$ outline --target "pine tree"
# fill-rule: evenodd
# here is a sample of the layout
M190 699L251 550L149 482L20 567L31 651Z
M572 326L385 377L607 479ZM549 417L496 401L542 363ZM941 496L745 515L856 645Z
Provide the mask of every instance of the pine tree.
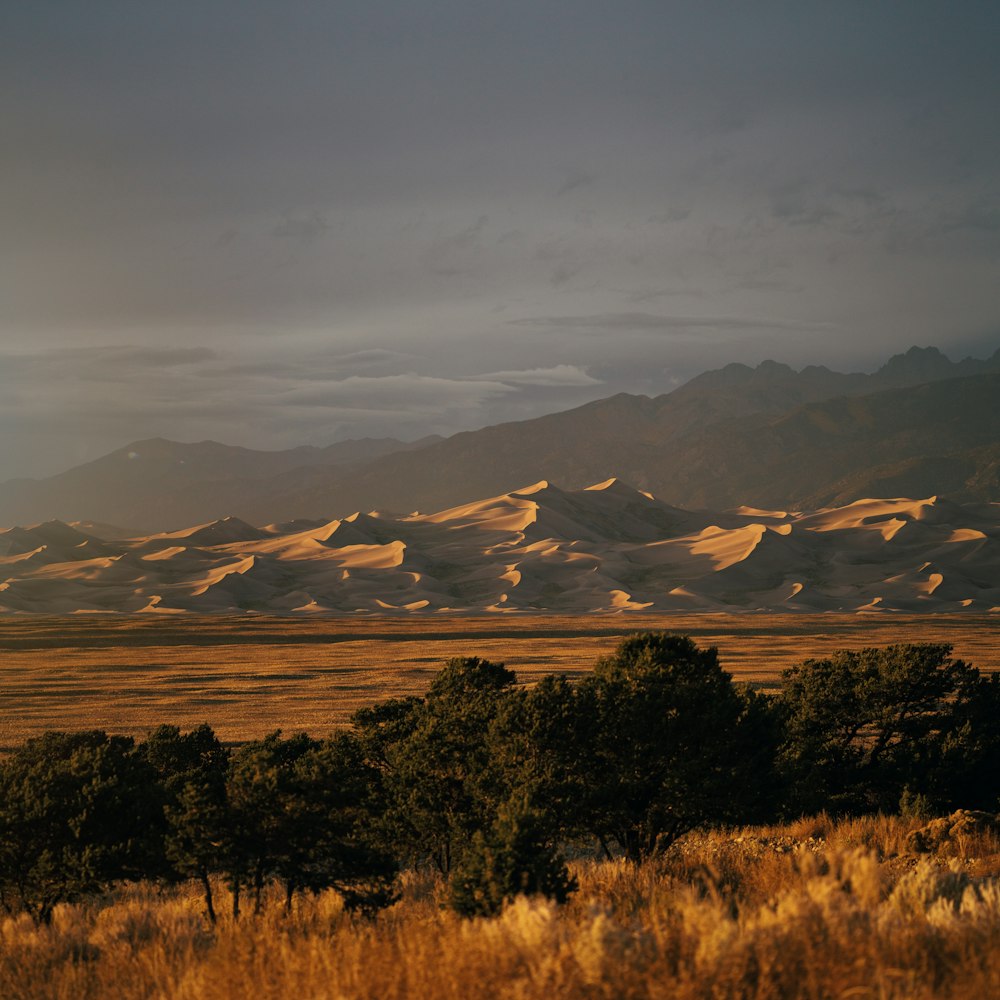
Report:
M562 904L577 887L576 881L569 873L563 860L547 837L544 817L531 807L524 796L518 795L500 807L496 818L487 832L477 831L450 879L449 894L451 907L464 916L491 916L500 912L506 904L519 895L541 895Z

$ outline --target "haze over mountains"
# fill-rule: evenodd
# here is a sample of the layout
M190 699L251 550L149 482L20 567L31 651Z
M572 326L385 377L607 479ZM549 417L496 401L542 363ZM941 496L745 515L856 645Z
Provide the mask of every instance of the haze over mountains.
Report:
M722 514L683 511L614 479L585 490L567 492L547 482L434 514L399 517L359 513L328 522L304 520L258 528L232 517L188 529L125 540L102 540L58 521L0 533L0 612L188 612L352 613L678 611L794 610L811 611L1000 611L1000 504L958 504L940 499L867 501L807 514L744 508Z
M169 530L233 515L255 524L310 518L342 517L356 510L435 510L506 492L545 478L574 490L615 475L679 507L721 509L742 504L808 509L875 496L945 496L958 500L993 500L1000 489L1000 349L990 359L952 362L934 348L912 348L872 374L840 374L815 365L798 372L772 361L753 368L736 364L703 374L670 393L653 398L622 394L535 419L409 443L387 439L342 442L328 447L266 452L209 442L182 444L158 439L136 442L99 459L45 480L15 480L0 484L0 525L29 524L51 519L108 523L142 531Z
M422 448L442 439L432 436L408 443L391 438L349 440L321 448L306 446L280 451L262 451L207 441L187 444L159 438L134 442L96 460L43 480L17 479L0 484L0 523L61 517L144 528L173 528L262 504L274 489L293 490L296 483L308 483L316 468L342 475L381 456Z

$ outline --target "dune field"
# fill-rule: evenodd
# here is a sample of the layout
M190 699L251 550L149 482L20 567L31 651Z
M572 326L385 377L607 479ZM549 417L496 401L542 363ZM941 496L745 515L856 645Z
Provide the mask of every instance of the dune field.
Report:
M122 539L111 529L76 527L56 521L0 532L0 611L55 614L121 612L163 615L174 613L370 614L381 615L536 612L581 614L594 612L837 611L1000 612L1000 503L955 503L937 498L868 500L812 512L761 510L743 507L721 513L679 509L613 479L583 490L565 491L544 481L511 493L432 514L356 513L336 521L296 521L258 528L232 517L182 530Z

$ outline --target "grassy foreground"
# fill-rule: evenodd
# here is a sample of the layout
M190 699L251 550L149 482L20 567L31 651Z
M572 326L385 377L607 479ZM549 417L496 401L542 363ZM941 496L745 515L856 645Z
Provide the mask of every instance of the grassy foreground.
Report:
M36 927L24 916L0 921L0 996L12 1000L108 998L174 1000L396 998L679 998L927 998L1000 996L1000 841L988 833L957 840L932 857L906 854L906 836L919 822L881 817L833 823L824 816L787 826L689 835L657 863L636 867L615 861L574 863L581 890L562 909L543 900L518 899L497 919L463 920L441 906L445 888L431 876L405 874L400 901L371 921L345 914L335 893L303 899L288 916L274 897L261 915L208 927L196 889L131 886L90 905L60 906L50 927Z

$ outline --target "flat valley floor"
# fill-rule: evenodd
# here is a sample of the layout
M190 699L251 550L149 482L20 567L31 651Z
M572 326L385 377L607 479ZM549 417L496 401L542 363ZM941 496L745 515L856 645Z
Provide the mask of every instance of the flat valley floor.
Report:
M0 753L45 730L95 728L140 737L164 721L186 729L206 721L231 744L257 738L276 728L320 737L345 724L355 710L386 698L423 693L441 663L454 656L478 656L503 662L528 684L548 673L578 674L591 670L596 659L612 650L623 636L642 630L665 630L690 635L700 646L718 646L721 664L737 679L776 689L782 669L838 649L906 642L947 642L956 655L987 671L1000 671L1000 616L884 614L751 614L560 616L529 615L381 618L288 618L257 616L148 616L0 617Z

